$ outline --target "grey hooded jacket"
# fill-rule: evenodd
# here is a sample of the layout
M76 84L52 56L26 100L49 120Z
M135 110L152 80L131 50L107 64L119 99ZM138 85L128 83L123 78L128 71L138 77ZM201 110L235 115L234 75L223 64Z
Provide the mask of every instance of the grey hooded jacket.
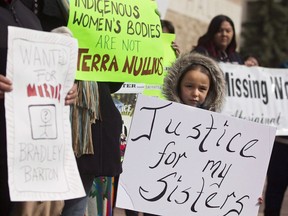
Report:
M182 54L172 65L169 69L167 74L164 80L163 90L163 94L167 100L182 103L181 99L178 92L178 86L183 76L183 73L186 73L189 66L199 64L203 66L208 69L211 76L211 83L209 91L205 101L201 106L201 108L212 111L220 112L224 104L226 89L224 74L216 61L211 58L198 53L190 53Z

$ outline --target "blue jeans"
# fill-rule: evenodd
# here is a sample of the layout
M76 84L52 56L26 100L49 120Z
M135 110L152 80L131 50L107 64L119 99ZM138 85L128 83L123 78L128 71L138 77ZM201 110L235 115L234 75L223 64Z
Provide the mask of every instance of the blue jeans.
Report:
M89 193L93 184L94 176L95 175L90 175L80 174L80 176L82 180L83 186L85 190L86 196L79 198L67 200L65 200L65 205L62 214L62 216L83 216L85 213L87 203L88 199Z

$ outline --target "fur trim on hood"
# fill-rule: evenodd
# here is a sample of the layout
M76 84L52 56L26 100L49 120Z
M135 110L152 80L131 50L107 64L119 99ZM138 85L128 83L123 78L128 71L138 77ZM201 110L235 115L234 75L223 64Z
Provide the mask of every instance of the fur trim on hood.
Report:
M223 72L216 61L211 58L198 53L193 52L191 53L183 54L179 56L169 69L167 74L164 80L163 90L163 94L167 100L182 103L181 99L178 92L179 79L183 77L183 73L187 72L187 67L198 64L203 66L208 69L211 76L211 83L210 88L205 101L201 106L201 108L206 109L212 111L220 112L224 103L226 90L226 86Z

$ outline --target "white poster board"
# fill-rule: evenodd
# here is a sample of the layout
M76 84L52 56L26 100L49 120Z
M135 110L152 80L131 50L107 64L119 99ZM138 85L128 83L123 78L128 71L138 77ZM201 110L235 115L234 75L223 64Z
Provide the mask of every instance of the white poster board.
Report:
M75 39L60 34L43 32L13 27L9 27L8 32L8 44L7 77L13 81L13 92L5 94L5 101L7 136L8 163L9 186L11 201L58 200L69 199L84 196L85 194L79 174L72 148L70 117L70 107L64 105L65 101L65 97L73 85L75 76L77 59L78 45Z
M258 198L261 196L276 130L274 127L263 125L200 109L151 97L139 95L137 101L128 139L123 165L123 172L120 176L116 206L121 208L167 216L184 215L223 215L227 214L256 216L258 212Z
M288 135L288 117L286 113L288 109L288 69L284 69L257 67L248 67L243 65L239 65L224 63L220 63L221 69L223 70L226 82L227 88L226 102L222 113L224 113L239 118L272 126L277 127L277 135Z

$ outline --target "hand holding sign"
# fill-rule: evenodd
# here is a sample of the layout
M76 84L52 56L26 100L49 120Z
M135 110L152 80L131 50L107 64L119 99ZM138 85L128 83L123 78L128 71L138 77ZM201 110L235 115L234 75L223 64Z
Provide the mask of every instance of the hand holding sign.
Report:
M4 98L4 94L5 92L9 92L12 91L12 83L9 79L4 76L0 74L0 99L3 99Z

